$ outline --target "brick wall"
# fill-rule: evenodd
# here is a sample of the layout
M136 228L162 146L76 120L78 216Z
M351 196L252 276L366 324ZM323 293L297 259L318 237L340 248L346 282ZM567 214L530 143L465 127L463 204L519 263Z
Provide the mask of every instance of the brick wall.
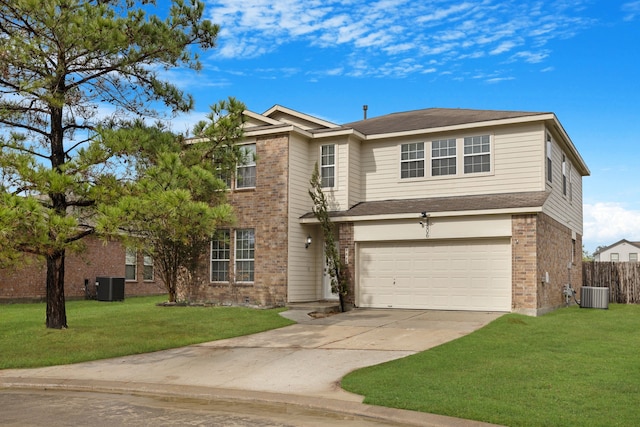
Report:
M573 244L571 230L545 214L541 213L536 215L514 215L512 221L512 268L513 288L512 301L513 311L531 315L540 315L565 305L563 286L569 282L578 293L582 282L581 259L582 236L577 235ZM549 276L549 283L543 282L547 272ZM572 263L570 256L574 252Z
M338 223L339 231L339 246L341 254L341 259L345 267L344 275L345 273L347 275L349 282L349 289L347 297L345 298L345 302L351 305L355 305L355 275L356 267L355 263L356 259L355 254L354 231L354 223ZM348 251L348 259L346 258Z
M288 212L288 136L283 134L266 138L258 138L256 142L256 188L235 190L229 193L228 198L235 211L237 220L231 229L230 250L231 260L229 269L230 283L211 283L209 279L209 254L204 258L199 273L199 282L191 294L192 301L222 304L251 304L267 306L282 306L287 302ZM255 275L253 283L235 283L234 270L235 247L234 230L252 228L255 232L255 256L254 267Z
M125 271L125 249L119 242L113 241L106 243L95 237L88 237L83 240L86 249L80 253L67 253L65 265L65 297L69 299L85 298L85 280L88 280L88 289L89 295L95 297L95 278L101 276L124 277ZM44 261L31 256L22 267L0 270L0 301L37 301L46 299L46 267ZM164 288L159 280L144 282L140 271L137 281L127 281L125 285L125 296L163 294ZM138 261L139 269L143 264L141 254Z
M517 215L512 217L512 307L513 311L529 314L534 314L537 307L537 284L538 280L537 273L537 215Z

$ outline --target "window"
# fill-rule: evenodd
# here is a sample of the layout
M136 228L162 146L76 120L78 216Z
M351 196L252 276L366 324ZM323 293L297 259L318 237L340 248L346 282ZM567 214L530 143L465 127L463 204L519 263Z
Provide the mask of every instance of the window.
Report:
M563 153L562 158L562 187L563 195L567 196L567 166L566 157Z
M211 262L210 281L215 282L229 282L229 277L230 247L229 248L230 234L229 230L218 230L211 242Z
M401 144L401 179L408 178L424 177L424 142L418 143Z
M629 262L638 262L638 253L629 253Z
M547 179L551 184L553 175L552 166L552 142L551 137L548 133L547 136L546 146L547 162Z
M126 248L125 261L125 280L135 281L137 277L137 252L135 248Z
M490 172L490 139L489 135L482 135L484 136L464 137L464 173L469 173Z
M610 256L610 261L615 262L619 261L619 254L617 253L611 253Z
M242 147L243 154L245 158L243 163L237 167L237 173L236 188L252 188L256 186L256 144L250 144Z
M573 175L571 167L570 167L569 168L569 174L568 172L569 180L569 200L572 201L573 199L573 179L572 177ZM570 163L569 162L569 167L570 165Z
M235 263L235 273L237 282L254 282L254 248L255 244L254 229L242 229L236 230Z
M321 148L321 186L324 188L331 188L335 186L335 145L323 145Z
M456 139L447 139L445 140L440 140L432 141L432 161L431 159L432 176L452 175L456 175Z
M145 254L143 258L143 280L148 281L152 281L154 278L154 265L152 256L148 254Z

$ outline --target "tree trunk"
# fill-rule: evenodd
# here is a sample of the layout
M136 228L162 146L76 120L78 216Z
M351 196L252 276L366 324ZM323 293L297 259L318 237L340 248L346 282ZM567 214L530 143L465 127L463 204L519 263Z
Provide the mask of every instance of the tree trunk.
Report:
M64 275L65 251L62 250L46 257L47 264L46 285L47 296L46 319L46 327L54 329L67 329L67 323L64 290Z

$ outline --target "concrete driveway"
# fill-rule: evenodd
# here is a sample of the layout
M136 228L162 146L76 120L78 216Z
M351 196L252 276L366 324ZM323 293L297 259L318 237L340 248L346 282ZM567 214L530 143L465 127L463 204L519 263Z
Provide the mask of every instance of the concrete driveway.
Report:
M231 391L264 392L356 402L361 402L363 397L343 391L338 385L342 377L353 370L404 357L458 338L480 328L504 313L438 311L357 309L349 312L312 320L303 310L291 310L282 314L300 323L294 325L253 335L206 343L176 349L77 364L24 370L0 370L0 385L65 383L102 385L103 389L111 385L115 388L135 384L137 390L161 386L167 390L182 386L223 389Z

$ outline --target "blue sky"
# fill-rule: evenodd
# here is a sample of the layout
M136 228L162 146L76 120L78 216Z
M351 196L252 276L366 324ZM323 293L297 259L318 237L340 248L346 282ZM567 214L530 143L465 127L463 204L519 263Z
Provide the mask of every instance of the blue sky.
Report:
M206 113L210 104L232 95L245 103L249 109L261 113L277 103L339 124L362 119L362 105L367 104L369 117L407 110L436 107L514 110L555 112L592 172L584 181L584 245L591 253L598 245L609 245L623 238L640 242L640 158L636 146L640 130L640 1L568 0L547 1L347 0L205 0L207 17L221 26L217 48L202 54L203 71L195 76L192 72L172 71L171 79L196 97L196 113L173 122L177 131Z

